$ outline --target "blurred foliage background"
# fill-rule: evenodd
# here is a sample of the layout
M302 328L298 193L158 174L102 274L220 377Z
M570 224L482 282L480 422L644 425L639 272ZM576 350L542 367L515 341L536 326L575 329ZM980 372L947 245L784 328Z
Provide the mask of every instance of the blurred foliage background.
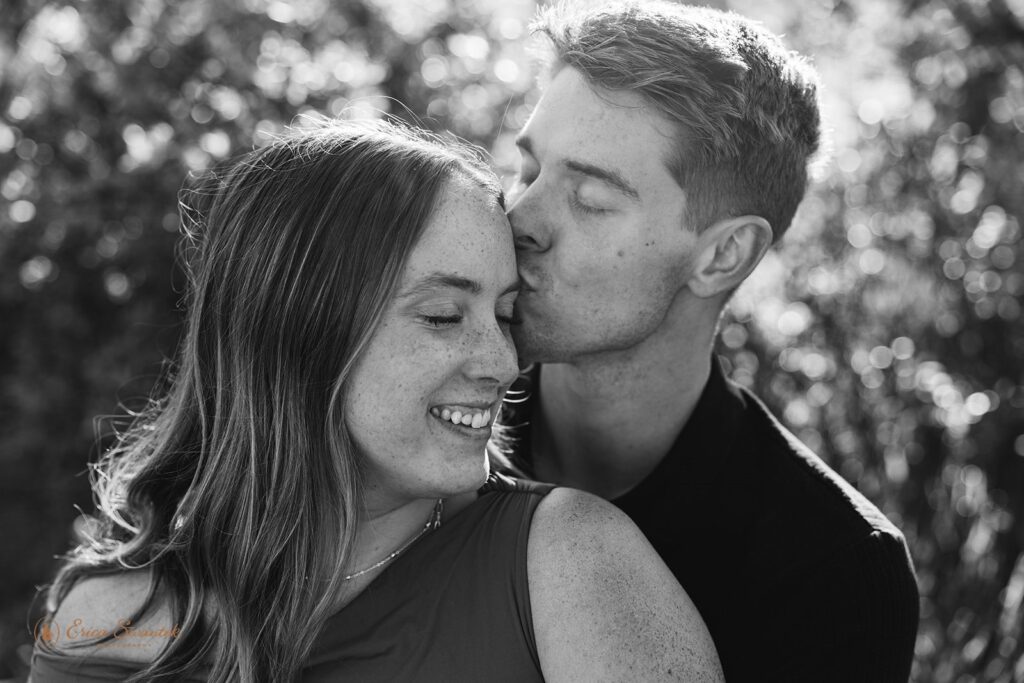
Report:
M736 296L719 344L734 378L755 388L794 431L882 509L906 534L916 563L922 599L914 681L1024 681L1024 362L1022 218L1024 199L1024 0L737 0L714 3L760 20L816 63L821 73L833 148L790 233ZM77 508L92 507L84 465L111 441L105 417L141 406L173 354L180 330L181 278L174 263L177 191L187 174L259 144L305 111L351 116L386 111L454 132L491 150L497 171L508 176L517 162L512 140L537 97L526 43L533 0L177 0L4 0L0 29L0 530L0 679L21 677L38 603L32 600L68 545Z

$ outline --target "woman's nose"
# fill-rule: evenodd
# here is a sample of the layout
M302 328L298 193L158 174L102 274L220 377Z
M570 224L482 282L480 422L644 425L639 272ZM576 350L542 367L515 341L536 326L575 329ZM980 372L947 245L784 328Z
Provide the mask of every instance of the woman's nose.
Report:
M496 320L480 331L469 343L469 352L470 356L466 365L466 374L476 380L491 380L502 386L509 386L519 374L518 361L514 345L509 335L506 334Z

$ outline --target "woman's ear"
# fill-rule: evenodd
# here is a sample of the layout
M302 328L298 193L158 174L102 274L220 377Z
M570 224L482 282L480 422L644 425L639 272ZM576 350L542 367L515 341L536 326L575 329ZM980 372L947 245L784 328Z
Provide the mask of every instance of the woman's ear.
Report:
M772 244L773 238L771 227L764 218L752 214L720 220L710 226L698 236L698 242L700 253L688 286L695 295L705 298L732 291L752 272Z

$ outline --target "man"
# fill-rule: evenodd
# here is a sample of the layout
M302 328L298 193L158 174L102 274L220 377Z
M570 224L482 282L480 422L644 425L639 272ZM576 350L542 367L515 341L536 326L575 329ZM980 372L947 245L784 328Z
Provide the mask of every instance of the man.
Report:
M906 681L910 671L919 609L915 579L903 536L877 509L785 430L752 394L727 381L711 350L720 314L729 297L788 226L806 189L808 160L818 148L820 123L811 68L761 28L731 13L650 1L583 11L562 7L540 14L538 29L549 37L554 53L542 97L519 138L521 173L508 201L522 277L514 333L522 362L540 362L532 370L514 459L530 476L591 491L617 503L638 524L689 593L708 624L729 681Z

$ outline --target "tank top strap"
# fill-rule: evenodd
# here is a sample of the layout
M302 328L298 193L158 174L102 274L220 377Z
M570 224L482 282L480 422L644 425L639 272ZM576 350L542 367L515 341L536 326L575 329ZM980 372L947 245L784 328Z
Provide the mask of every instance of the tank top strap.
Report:
M541 498L555 488L555 484L534 481L527 479L515 477L499 471L492 471L485 483L477 492L481 495L491 491L529 493L538 494L538 498L533 501L533 509L538 504ZM529 516L532 520L532 508Z
M534 514L541 501L556 485L513 477L497 471L493 471L479 493L485 500L489 494L498 496L504 501L502 513L498 516L509 526L489 536L497 542L488 551L493 557L504 555L503 562L512 569L513 596L516 614L519 618L518 632L523 638L523 643L537 671L541 671L536 643L529 590L527 553L530 530Z

